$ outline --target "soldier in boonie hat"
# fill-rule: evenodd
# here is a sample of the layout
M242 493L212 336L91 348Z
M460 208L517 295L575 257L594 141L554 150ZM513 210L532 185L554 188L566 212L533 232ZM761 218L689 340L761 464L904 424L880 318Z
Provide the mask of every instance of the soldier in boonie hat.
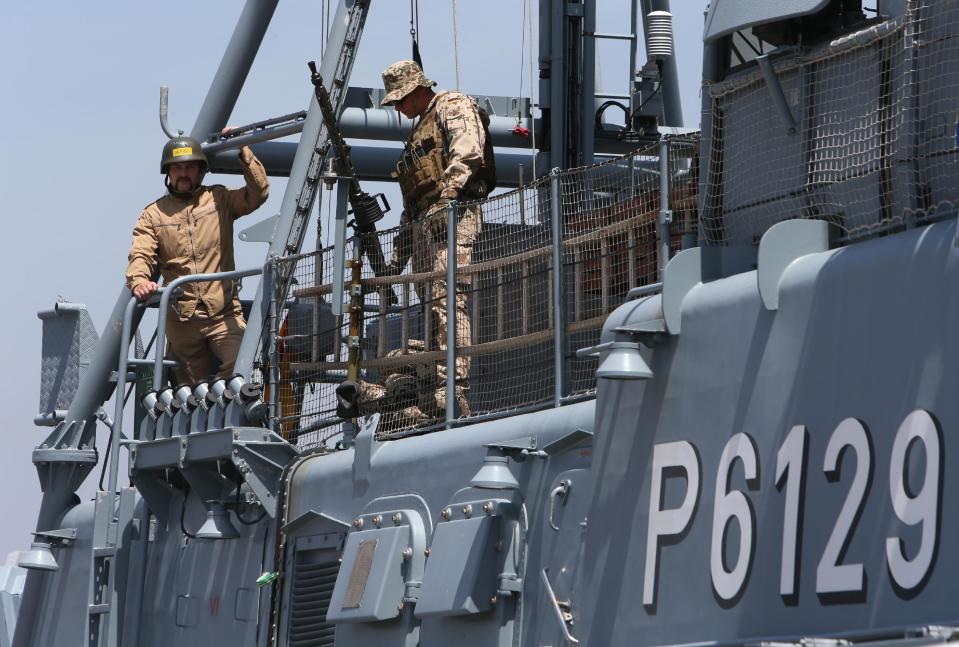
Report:
M403 60L392 64L383 72L382 76L385 89L387 93L380 105L391 106L401 100L417 87L431 88L437 84L426 77L419 65L415 62L410 60Z
M389 266L393 274L400 274L411 261L413 273L437 272L445 276L448 254L455 253L458 267L470 266L473 246L479 231L481 212L478 202L495 187L495 164L489 130L489 117L473 98L460 92L433 92L434 82L425 76L420 65L410 60L401 60L387 67L382 76L386 94L381 102L415 123L392 176L398 181L405 205ZM403 419L408 422L436 419L444 416L448 400L455 398L455 406L463 416L471 414L468 399L470 356L459 352L453 366L447 367L445 362L410 362L418 365L416 373L415 404L405 400ZM408 340L408 348L442 348L448 338L447 287L443 277L431 281L414 283L420 303L431 303L428 315L433 323L429 340ZM449 297L455 292L455 337L457 347L464 348L471 344L472 332L467 302L470 286L467 282L458 288L450 286ZM456 209L455 251L448 249L447 226L449 219L447 205L453 200L466 203ZM404 380L396 379L369 392L367 401L385 398L385 402L397 404L388 391ZM447 370L455 372L455 394L446 393Z

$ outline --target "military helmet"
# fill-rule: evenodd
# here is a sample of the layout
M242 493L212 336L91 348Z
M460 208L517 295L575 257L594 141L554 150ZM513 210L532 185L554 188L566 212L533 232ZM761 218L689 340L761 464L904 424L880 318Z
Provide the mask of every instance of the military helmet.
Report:
M208 165L207 158L199 142L195 138L180 135L170 140L163 147L161 159L161 174L167 174L169 165L176 162L185 162L198 161L202 163L205 170Z
M393 105L401 100L418 86L430 88L437 84L433 81L426 78L421 68L415 61L404 60L391 64L382 74L384 86L387 93L380 104L384 106Z

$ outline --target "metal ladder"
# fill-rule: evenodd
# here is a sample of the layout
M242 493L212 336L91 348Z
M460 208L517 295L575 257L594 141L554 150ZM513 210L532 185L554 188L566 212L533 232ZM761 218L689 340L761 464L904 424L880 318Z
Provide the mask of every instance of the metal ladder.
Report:
M299 253L305 238L309 215L316 199L327 152L328 132L316 100L312 97L283 201L275 233L267 258L281 258ZM331 103L337 116L341 113L355 56L369 10L370 0L356 0L347 10L346 25L335 61L329 61L325 51L320 71L329 91ZM260 283L236 362L236 371L247 376L251 374L261 341L268 343L263 333L273 294L264 292L265 287L279 294L285 294L292 278L292 265L275 276L267 277ZM334 26L347 3L342 2ZM335 35L331 34L328 46L335 45Z

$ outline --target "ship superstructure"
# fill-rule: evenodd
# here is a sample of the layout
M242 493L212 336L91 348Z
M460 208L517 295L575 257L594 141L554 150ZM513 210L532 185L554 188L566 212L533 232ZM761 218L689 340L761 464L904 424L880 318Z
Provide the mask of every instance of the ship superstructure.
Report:
M250 1L193 130L220 171L229 169L228 150L251 143L271 173L290 177L278 218L245 234L270 244L262 267L177 280L146 306L124 291L99 339L82 307L64 302L45 314L45 399L38 421L55 427L34 453L44 495L33 544L19 564L29 570L12 645L449 645L606 645L927 643L952 641L959 616L951 607L957 559L948 539L957 521L950 477L957 455L949 431L958 423L951 332L959 315L956 197L959 1L899 0L869 8L851 0L750 3L714 0L706 14L702 133L681 129L667 1L634 2L628 34L596 33L594 0L540 3L540 115L534 120L528 98L482 97L497 147L527 129L538 152L531 180L517 182L522 155L497 152L498 183L510 189L479 202L483 222L469 264L444 271L378 276L363 261L364 238L351 232L346 179L328 159L327 130L318 107L249 125L234 138L219 137L276 3ZM169 362L132 344L144 307L160 308L155 349L164 349L164 314L180 283L260 277L233 379L170 386ZM350 72L371 3L342 1L318 68L346 136L402 137L394 111L377 109L380 91L349 86ZM465 286L472 327L471 345L435 339L425 285ZM338 418L336 388L348 373L351 348L368 383L404 378L408 390L389 394L355 420ZM468 410L449 404L427 421L403 418L402 409L459 357L471 358L466 385L447 374L446 388L466 387ZM595 42L603 37L631 41L631 84L624 97L596 97ZM335 243L304 251L306 221L319 194L335 201ZM367 179L387 176L390 153L372 146L353 148L355 167ZM94 501L79 503L74 492L102 459L108 479ZM102 457L91 441L97 420L112 423L110 450ZM376 233L387 257L402 229ZM129 487L120 487L120 451L129 454ZM635 64L642 21L649 61ZM123 393L136 411L134 427L125 429ZM610 108L626 112L619 126L603 117ZM464 204L448 207L450 233ZM299 144L271 140L299 132ZM112 417L102 408L115 391Z

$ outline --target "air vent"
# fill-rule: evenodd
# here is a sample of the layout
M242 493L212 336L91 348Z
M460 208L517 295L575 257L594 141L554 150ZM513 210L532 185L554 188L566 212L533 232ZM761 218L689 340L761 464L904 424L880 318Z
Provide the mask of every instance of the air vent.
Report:
M295 567L293 585L288 644L292 647L333 647L335 624L327 623L326 617L339 568L338 562L326 562L317 564L297 563Z

